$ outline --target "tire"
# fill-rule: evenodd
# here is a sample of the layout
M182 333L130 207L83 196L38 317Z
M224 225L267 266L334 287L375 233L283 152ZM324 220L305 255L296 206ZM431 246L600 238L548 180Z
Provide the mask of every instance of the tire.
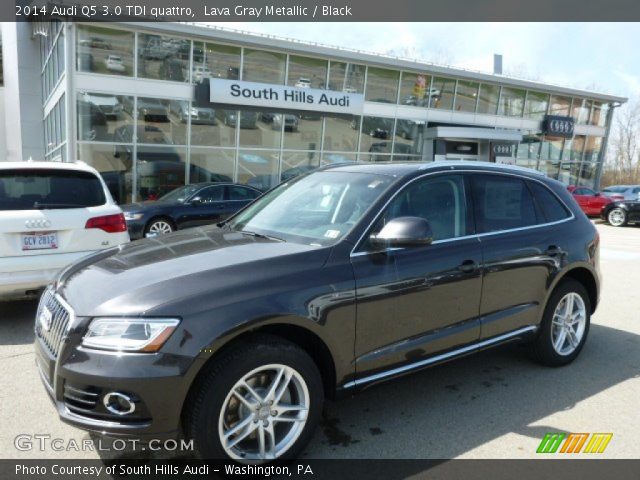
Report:
M568 277L560 282L550 297L545 309L538 334L530 346L533 359L546 366L557 367L569 364L578 356L587 339L590 323L591 310L590 299L584 286L579 282ZM571 315L572 321L577 322L570 326L564 323L564 319L569 297L572 302ZM573 335L567 329L561 342L563 327L572 329Z
M623 208L617 207L609 211L607 215L607 220L610 225L617 227L621 227L626 225L628 220L627 213Z
M193 440L195 456L204 459L220 459L236 461L265 462L277 459L295 459L310 440L321 416L324 396L322 380L316 364L307 353L296 345L277 337L269 335L260 335L236 345L222 353L196 381L191 390L183 415L183 423L186 437ZM270 405L265 400L281 367L292 376L284 388L280 401ZM240 427L237 434L229 436L228 448L224 448L222 437L244 422L247 427ZM299 405L300 410L284 412L272 409L286 404L290 406ZM239 383L246 380L260 400ZM265 448L261 454L259 437L263 435ZM276 383L276 392L283 386L282 376ZM275 442L271 442L271 435L268 431L275 432ZM271 454L267 450L276 445ZM254 404L247 407L247 402ZM275 420L279 418L290 420Z
M145 237L149 233L158 234L165 234L170 233L176 230L175 224L168 218L164 217L155 217L150 220L145 227L144 232Z

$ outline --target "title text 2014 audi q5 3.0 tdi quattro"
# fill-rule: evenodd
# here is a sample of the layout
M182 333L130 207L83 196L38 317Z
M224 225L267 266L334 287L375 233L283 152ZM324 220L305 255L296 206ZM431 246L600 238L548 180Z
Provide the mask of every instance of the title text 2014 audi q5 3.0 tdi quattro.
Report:
M599 300L598 234L562 184L531 171L489 164L436 162L429 164L380 164L335 166L294 179L269 192L220 225L187 230L114 248L94 255L62 272L41 298L36 320L36 349L40 374L64 422L98 433L151 439L185 432L201 457L259 461L296 456L308 441L320 417L324 397L343 394L456 357L513 340L528 342L535 360L555 367L574 361L586 341L591 316Z

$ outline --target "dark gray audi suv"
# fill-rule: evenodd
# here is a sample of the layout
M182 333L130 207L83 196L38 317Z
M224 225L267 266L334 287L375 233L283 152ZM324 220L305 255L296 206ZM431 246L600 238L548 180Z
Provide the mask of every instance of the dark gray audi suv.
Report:
M186 434L202 458L262 461L297 456L308 442L320 417L324 398L337 396L511 340L527 343L534 359L548 366L562 366L575 359L585 343L599 294L599 235L562 184L533 171L485 163L437 162L428 164L356 164L330 167L292 179L271 190L223 223L148 239L100 252L67 268L43 294L37 313L35 346L40 374L62 420L83 429L109 435L145 439Z

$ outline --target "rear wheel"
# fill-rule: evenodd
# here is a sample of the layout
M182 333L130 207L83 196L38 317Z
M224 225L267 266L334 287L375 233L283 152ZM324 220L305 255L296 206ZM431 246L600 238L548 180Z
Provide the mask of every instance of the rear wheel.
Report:
M184 414L185 433L188 438L193 439L196 453L202 459L230 459L235 461L266 462L278 459L295 458L310 440L321 415L324 394L320 374L315 364L308 354L298 347L277 337L260 336L249 342L239 344L222 355L194 387Z
M613 209L608 213L607 218L608 222L613 226L619 227L624 226L627 222L627 215L624 209L618 207Z
M591 306L587 292L583 285L574 279L564 279L556 288L552 294L546 307L537 338L532 343L531 348L534 359L540 363L550 366L561 366L570 363L577 357L584 345L589 330Z
M156 235L165 234L173 232L175 229L172 222L168 219L163 217L153 219L148 223L145 229L145 235L149 234Z

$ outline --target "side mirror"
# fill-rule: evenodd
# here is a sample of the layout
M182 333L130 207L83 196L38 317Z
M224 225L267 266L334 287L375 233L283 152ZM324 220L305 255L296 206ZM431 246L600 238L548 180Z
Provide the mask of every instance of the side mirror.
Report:
M433 240L433 233L428 221L419 217L398 217L388 222L378 234L371 234L370 241L374 246L384 248L425 246L431 244Z
M203 204L203 201L201 197L197 196L191 199L189 203L192 205L199 205Z

